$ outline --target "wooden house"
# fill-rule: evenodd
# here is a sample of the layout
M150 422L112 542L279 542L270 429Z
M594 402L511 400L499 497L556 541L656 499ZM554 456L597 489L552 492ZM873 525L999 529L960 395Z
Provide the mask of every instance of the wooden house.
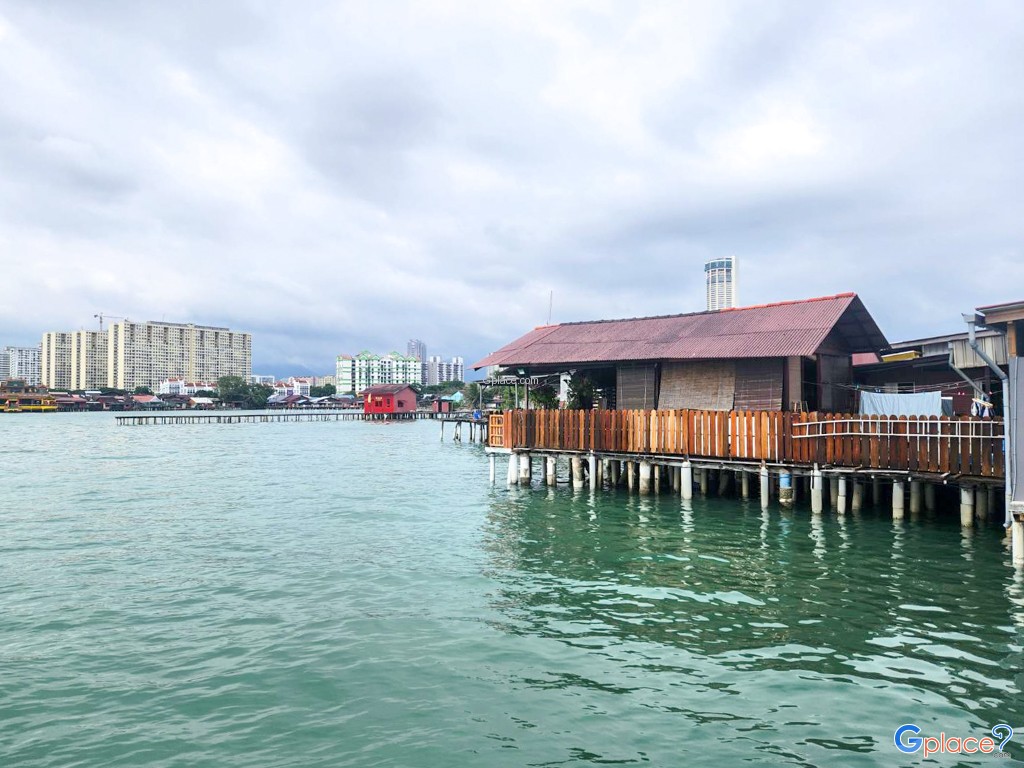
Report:
M568 374L587 378L598 394L594 406L611 409L784 410L849 411L854 403L852 356L857 353L878 352L888 347L887 341L857 295L848 293L825 297L679 315L569 323L538 327L474 364L475 369L495 365L520 377Z
M394 414L415 413L417 406L417 395L414 389L408 384L382 384L368 387L361 393L364 399L364 412L368 414Z

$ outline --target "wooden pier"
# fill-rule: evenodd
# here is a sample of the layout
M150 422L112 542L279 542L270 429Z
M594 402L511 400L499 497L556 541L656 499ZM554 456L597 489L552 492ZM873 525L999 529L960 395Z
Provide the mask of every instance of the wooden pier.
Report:
M922 418L863 416L857 414L675 410L621 411L515 410L490 415L488 449L491 454L491 479L494 483L496 454L509 454L508 485L532 483L532 455L542 457L546 485L555 485L559 456L568 459L570 481L575 488L623 485L642 494L674 492L691 499L695 486L703 495L712 490L749 497L752 477L759 486L763 507L773 495L784 506L791 506L800 492L810 499L813 512L821 512L826 500L839 514L860 509L869 491L873 504L891 504L894 519L936 509L937 491L948 486L958 487L961 523L966 527L998 511L1005 485L1005 446L1002 420L935 417Z
M427 412L388 414L366 414L362 411L291 411L252 413L210 412L169 412L123 415L116 416L117 425L123 426L174 425L193 424L223 424L348 421L403 421L434 418L435 414Z

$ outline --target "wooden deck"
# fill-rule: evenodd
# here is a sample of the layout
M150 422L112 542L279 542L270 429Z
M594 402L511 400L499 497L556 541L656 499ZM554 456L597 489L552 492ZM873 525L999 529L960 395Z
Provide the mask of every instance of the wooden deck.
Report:
M1005 477L1003 421L962 418L919 418L864 416L852 414L685 410L661 411L616 411L516 410L490 415L488 446L496 448L576 453L625 454L810 466L905 472L927 475L975 477L997 482Z

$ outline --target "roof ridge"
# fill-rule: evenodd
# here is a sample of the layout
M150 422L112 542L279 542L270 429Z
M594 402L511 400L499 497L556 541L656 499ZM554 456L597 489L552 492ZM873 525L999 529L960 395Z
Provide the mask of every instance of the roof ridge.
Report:
M536 326L535 331L563 326L623 322L627 321L667 319L703 315L715 315L726 312L739 312L747 310L795 305L857 297L856 292L844 292L832 295L795 300L788 300L715 310L708 310L684 313L677 313L661 315L594 320L574 321L557 324Z

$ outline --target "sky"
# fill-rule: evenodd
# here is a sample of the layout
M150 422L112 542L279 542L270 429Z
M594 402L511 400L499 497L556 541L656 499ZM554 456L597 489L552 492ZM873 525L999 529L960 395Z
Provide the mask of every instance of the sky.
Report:
M405 351L408 338L423 339L430 354L465 356L468 365L539 324L702 311L705 307L703 263L730 254L739 260L739 303L754 304L856 291L891 342L961 330L960 313L987 304L1024 299L1024 87L1024 2L633 2L293 2L0 1L0 344L36 344L45 331L98 327L94 314L225 326L253 333L254 373L332 373L337 353Z

